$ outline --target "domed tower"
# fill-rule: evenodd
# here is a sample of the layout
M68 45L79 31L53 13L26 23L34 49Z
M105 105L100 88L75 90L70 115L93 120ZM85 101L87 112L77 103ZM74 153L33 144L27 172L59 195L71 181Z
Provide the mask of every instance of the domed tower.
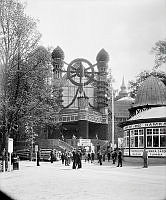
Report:
M97 62L98 73L97 82L97 105L101 113L106 114L106 109L104 109L108 106L108 102L107 95L108 91L107 74L108 65L109 57L108 53L103 49L101 49L96 58Z
M154 107L166 106L166 87L163 82L159 79L153 76L149 76L142 84L139 88L139 90L138 90L134 105L133 106L130 110L130 115L132 116L137 114L140 112L151 108Z
M54 79L53 84L53 92L54 96L58 96L57 101L58 105L61 106L62 106L62 101L63 103L62 96L63 96L62 93L63 89L62 91L62 86L60 84L62 76L62 69L64 64L63 59L64 61L64 53L62 49L58 46L53 50L51 57L52 56L53 73L54 78L52 79Z

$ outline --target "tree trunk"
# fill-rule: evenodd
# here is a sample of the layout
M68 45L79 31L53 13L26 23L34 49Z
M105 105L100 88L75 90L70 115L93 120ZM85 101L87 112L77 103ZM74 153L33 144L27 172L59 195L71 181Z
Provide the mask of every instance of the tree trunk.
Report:
M8 167L8 141L9 135L7 130L5 133L4 143L6 144L4 144L5 148L5 171L7 171Z

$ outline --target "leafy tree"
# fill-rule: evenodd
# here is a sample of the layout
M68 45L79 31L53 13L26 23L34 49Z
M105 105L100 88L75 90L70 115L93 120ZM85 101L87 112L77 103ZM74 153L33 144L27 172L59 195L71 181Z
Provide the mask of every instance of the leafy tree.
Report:
M164 63L166 63L166 40L164 40L156 42L155 46L152 48L152 51L155 55L155 68L157 68L163 64Z
M129 85L130 95L131 97L135 98L135 97L137 93L138 89L144 80L148 77L152 75L159 78L162 82L163 80L163 82L166 86L166 73L162 71L148 71L146 70L140 73L136 76L136 80L129 81Z
M40 35L36 28L36 22L24 13L24 6L20 3L14 0L0 0L0 67L1 71L0 82L1 80L0 89L0 116L1 130L3 137L3 144L0 149L6 148L6 160L7 162L8 142L8 138L12 136L13 137L18 134L20 127L25 126L26 123L31 124L49 123L53 123L55 113L58 109L56 102L56 97L51 95L52 91L49 78L50 76L50 68L51 58L50 53L46 48L37 46L40 38Z

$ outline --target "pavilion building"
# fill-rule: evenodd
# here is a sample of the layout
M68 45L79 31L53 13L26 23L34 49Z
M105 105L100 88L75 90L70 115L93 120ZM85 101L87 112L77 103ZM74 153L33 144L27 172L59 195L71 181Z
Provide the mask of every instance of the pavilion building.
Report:
M44 141L44 144L49 143L49 138L53 142L58 139L63 140L70 144L72 143L73 138L79 139L83 139L100 140L107 141L108 137L108 111L107 94L108 88L107 77L107 73L109 57L108 53L103 49L99 52L96 58L97 63L95 65L93 80L88 84L81 87L82 92L78 91L79 84L73 84L78 81L79 81L81 72L79 67L72 67L72 70L76 70L76 76L71 80L68 76L69 71L65 69L64 52L59 46L53 50L52 54L53 76L52 80L53 90L53 95L58 96L57 100L60 110L57 116L55 127L51 127L47 126L41 131L39 143L41 147L42 145L41 140ZM91 75L90 73L87 77ZM83 71L85 70L83 67Z
M123 122L119 125L123 128L124 136L124 156L127 161L131 157L136 159L137 161L141 158L144 148L146 148L148 152L149 158L157 158L162 162L166 162L166 87L162 81L157 78L153 76L149 76L142 84L139 88L136 97L135 102L132 107L129 109L131 118L126 121L127 122Z

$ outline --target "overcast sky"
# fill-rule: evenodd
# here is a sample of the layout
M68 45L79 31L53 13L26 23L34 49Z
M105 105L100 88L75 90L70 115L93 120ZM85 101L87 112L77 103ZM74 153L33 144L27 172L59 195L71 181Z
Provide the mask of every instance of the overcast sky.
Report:
M39 19L38 28L42 35L41 44L45 46L50 46L56 48L57 45L61 47L65 54L65 61L69 63L74 59L79 58L84 58L89 60L92 64L96 64L96 54L103 48L109 53L110 57L109 65L112 69L112 72L115 79L114 88L120 88L123 76L124 74L126 86L127 86L129 80L133 80L137 74L143 70L152 68L154 64L154 56L151 52L151 49L158 40L162 40L166 38L166 0L100 0L58 0L27 0L27 7L26 12L35 18Z

